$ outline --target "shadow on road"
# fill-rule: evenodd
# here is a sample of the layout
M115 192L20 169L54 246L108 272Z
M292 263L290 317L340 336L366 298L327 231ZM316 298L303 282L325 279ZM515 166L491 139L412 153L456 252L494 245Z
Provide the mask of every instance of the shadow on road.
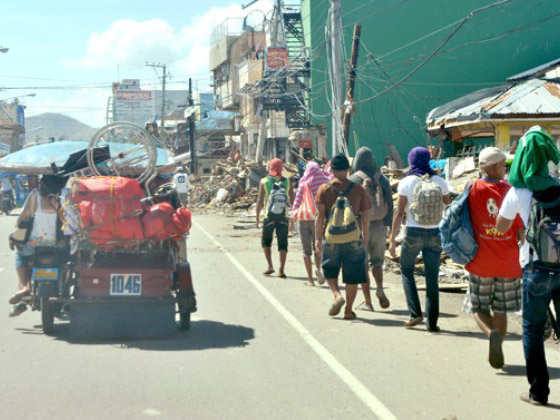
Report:
M108 338L76 339L71 336L69 323L60 323L55 326L55 330L52 336L55 340L65 341L71 344L86 345L108 345L126 349L131 348L149 351L185 351L228 348L233 347L244 347L255 337L254 330L240 325L226 324L221 322L206 320L192 321L190 330L185 332L178 331L171 336L151 339L133 338ZM42 335L41 326L37 325L34 329L17 329L24 334L33 335Z
M250 340L254 339L254 329L239 325L225 324L220 322L204 320L192 322L190 331L176 334L173 338L165 340L147 340L131 341L126 343L129 348L133 348L150 351L183 351L194 350L217 349L236 347L243 347L249 344Z
M501 371L496 374L503 376L526 376L526 369L524 365L505 365ZM555 380L560 379L560 368L552 367L549 366L548 369L549 375L551 380Z
M407 310L402 310L392 309L394 310L385 311L381 310L377 313L394 314L392 315L403 316L410 316L410 312ZM440 312L439 315L440 318L455 318L459 316L457 314L453 314L445 313Z

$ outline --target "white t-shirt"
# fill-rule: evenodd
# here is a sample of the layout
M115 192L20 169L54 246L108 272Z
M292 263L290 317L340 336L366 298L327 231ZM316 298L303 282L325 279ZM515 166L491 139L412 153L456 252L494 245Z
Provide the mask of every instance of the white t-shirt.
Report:
M178 173L174 175L173 179L173 183L175 184L177 191L177 193L182 194L183 194L187 193L191 186L190 183L189 178L187 173Z
M533 194L530 190L523 188L516 188L512 187L508 192L502 203L499 213L500 216L509 220L514 220L518 213L526 227L529 220L532 202ZM520 251L520 264L522 268L529 263L530 254L529 256L530 247L526 240Z
M398 187L398 194L401 196L406 196L407 200L406 211L406 226L411 227L429 229L438 228L438 225L421 225L414 221L410 211L410 206L413 202L414 193L414 189L421 179L417 176L411 174L400 181ZM441 177L434 175L430 179L441 188L443 196L449 195L449 189L447 184Z

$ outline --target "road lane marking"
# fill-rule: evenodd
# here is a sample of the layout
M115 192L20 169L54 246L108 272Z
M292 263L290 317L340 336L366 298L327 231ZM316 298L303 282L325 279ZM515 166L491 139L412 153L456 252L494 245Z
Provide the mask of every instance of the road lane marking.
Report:
M304 325L271 293L218 241L197 222L193 222L196 228L203 232L226 256L232 263L259 292L296 331L311 348L327 365L351 390L379 419L396 420L396 416L361 382L344 366L340 363L330 351L318 341Z

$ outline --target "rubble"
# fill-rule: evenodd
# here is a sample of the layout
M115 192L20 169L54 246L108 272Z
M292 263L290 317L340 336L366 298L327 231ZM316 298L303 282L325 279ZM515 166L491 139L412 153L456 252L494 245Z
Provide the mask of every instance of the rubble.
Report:
M260 180L267 174L266 165L257 162L244 160L224 159L214 165L212 177L201 177L194 180L189 201L191 208L198 211L208 211L225 214L233 214L242 213L254 215L258 196L258 188ZM290 179L299 173L296 165L284 164L283 176Z

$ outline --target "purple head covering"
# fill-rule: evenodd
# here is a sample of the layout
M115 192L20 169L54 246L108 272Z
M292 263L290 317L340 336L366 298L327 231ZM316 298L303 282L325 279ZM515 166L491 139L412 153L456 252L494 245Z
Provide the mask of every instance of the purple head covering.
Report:
M410 152L408 156L408 160L410 168L408 175L415 175L422 176L428 173L431 177L434 173L429 164L431 157L430 153L427 148L421 147L414 147Z

